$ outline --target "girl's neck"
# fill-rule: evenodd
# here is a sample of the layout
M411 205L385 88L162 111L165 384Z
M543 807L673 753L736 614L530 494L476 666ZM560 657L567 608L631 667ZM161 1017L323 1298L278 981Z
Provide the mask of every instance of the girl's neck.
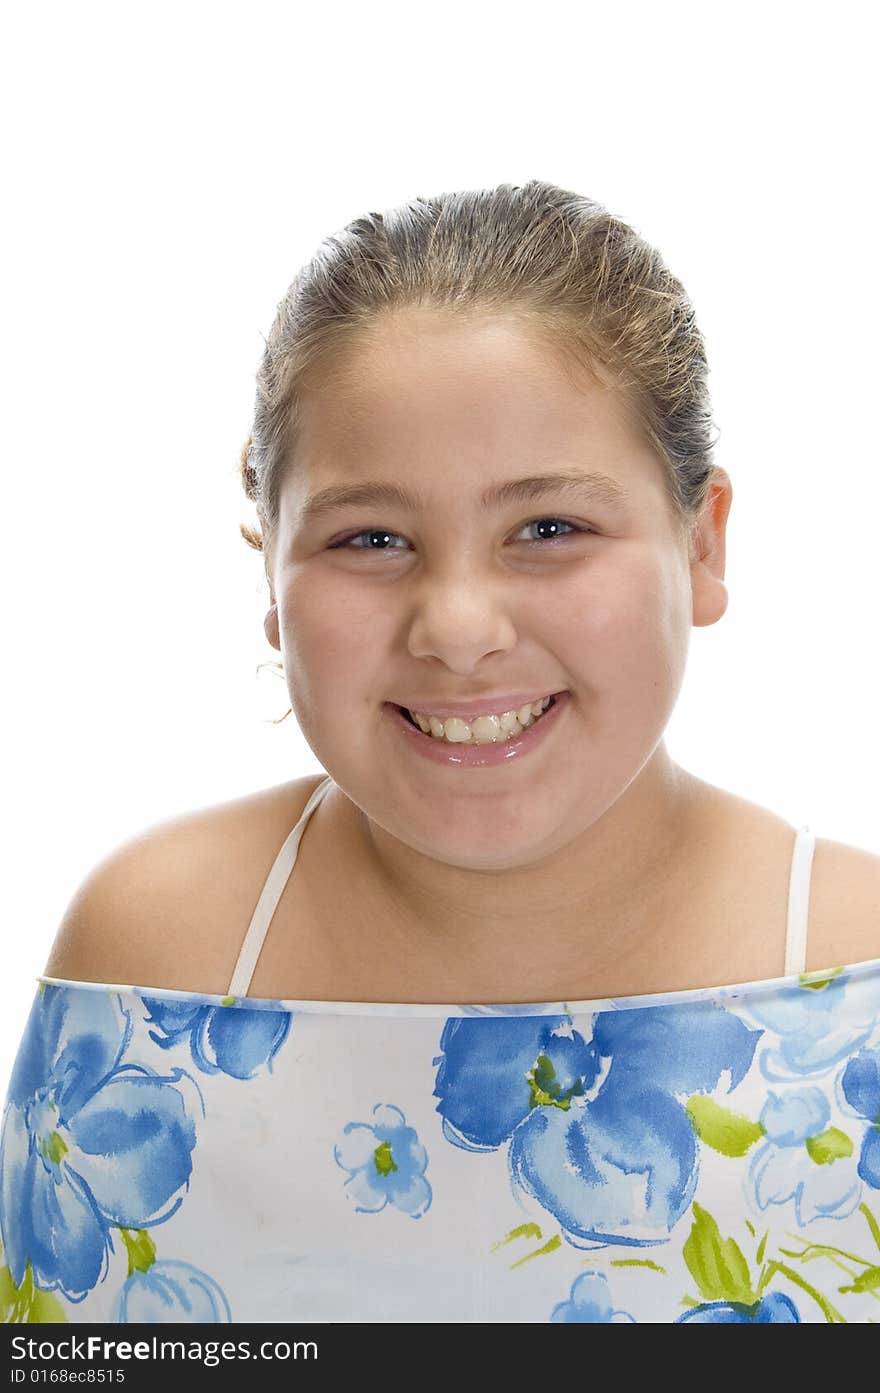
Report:
M619 961L652 951L668 931L673 902L691 897L699 862L713 835L714 790L673 764L662 745L613 806L578 838L539 862L517 870L487 873L453 866L420 853L371 821L340 790L332 789L326 798L338 823L331 839L344 849L344 863L351 868L350 885L356 886L360 923L381 924L382 946L415 959L466 962L475 974L489 976L504 965L518 963L521 978L555 954L561 963L576 957L584 968L611 969Z

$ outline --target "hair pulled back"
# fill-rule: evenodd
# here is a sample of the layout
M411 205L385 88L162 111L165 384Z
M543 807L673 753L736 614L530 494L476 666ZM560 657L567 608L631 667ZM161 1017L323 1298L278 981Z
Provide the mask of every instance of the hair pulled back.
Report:
M705 501L713 467L706 352L690 300L655 248L596 201L534 178L520 186L503 183L494 188L444 193L359 217L321 243L313 258L300 269L277 309L256 377L257 391L252 429L241 453L241 477L246 494L255 504L261 531L239 525L246 543L265 554L278 524L280 485L295 453L301 388L307 373L327 363L387 312L411 306L434 307L449 312L514 312L525 316L548 341L591 370L602 364L626 394L637 423L664 468L670 504L684 531L692 525Z

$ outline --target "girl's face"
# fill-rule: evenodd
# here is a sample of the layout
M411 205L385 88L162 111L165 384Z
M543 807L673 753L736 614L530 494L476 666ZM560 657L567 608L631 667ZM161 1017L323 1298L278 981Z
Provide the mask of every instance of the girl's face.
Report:
M519 319L497 315L463 320L428 309L408 309L384 320L328 375L317 375L304 398L295 456L281 491L279 522L268 563L273 603L265 630L283 656L293 714L319 762L371 820L407 846L457 867L490 871L527 865L568 844L606 812L636 779L667 761L661 740L683 681L691 624L713 623L724 611L723 536L713 578L701 560L692 561L667 495L661 464L637 431L618 392L566 367ZM567 694L520 750L491 765L459 763L462 747L443 743L447 763L428 758L417 744L427 738L401 727L393 706L443 714L451 704L497 697L500 714L506 693L538 698L563 691ZM364 496L315 509L317 496L354 487ZM535 484L536 476L562 474L570 481Z

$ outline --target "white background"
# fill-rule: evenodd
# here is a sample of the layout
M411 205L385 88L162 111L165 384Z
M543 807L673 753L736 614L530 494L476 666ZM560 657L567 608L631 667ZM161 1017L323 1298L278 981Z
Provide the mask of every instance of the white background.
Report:
M238 453L250 427L255 372L278 300L323 237L365 211L444 191L540 177L600 200L654 243L689 290L708 346L720 463L735 485L728 537L729 611L715 627L693 630L688 676L666 740L684 767L823 835L880 852L878 710L877 185L876 73L869 4L748 3L333 5L172 3L8 7L3 27L2 445L4 458L2 809L4 825L0 1082L5 1083L26 1013L63 911L86 872L115 845L152 822L320 769L292 719L271 725L288 707L283 680L258 664L279 658L263 637L263 563L237 533L254 516L238 482Z

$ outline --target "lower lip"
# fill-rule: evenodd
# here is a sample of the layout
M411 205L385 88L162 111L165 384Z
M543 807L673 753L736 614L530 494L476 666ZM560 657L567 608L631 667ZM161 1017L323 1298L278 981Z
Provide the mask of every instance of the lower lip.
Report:
M525 756L539 747L558 722L568 703L569 692L555 693L555 700L538 719L518 736L502 741L477 744L448 742L444 739L425 734L416 726L412 725L399 707L392 703L384 703L394 725L409 741L413 751L436 763L461 767L475 767L496 766Z

